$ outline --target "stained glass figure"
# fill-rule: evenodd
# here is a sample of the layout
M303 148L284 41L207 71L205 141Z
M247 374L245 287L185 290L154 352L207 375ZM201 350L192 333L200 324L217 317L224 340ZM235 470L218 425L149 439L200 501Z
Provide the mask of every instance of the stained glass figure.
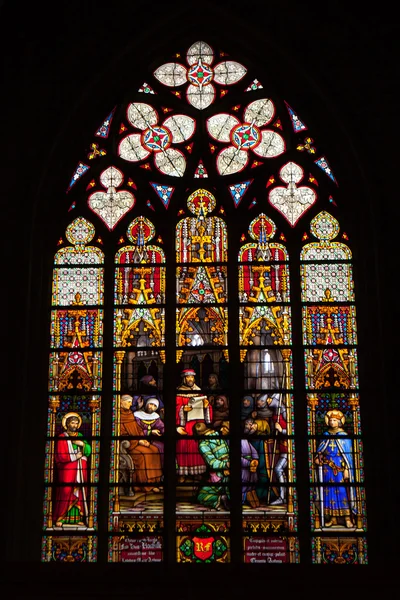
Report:
M64 431L58 435L55 441L54 454L55 458L57 487L53 505L53 522L55 528L62 528L66 525L78 527L85 527L90 526L89 519L93 524L93 515L89 515L88 496L88 461L91 455L91 445L79 430L82 423L82 418L78 412L67 412L62 419L62 424Z
M106 188L107 192L99 191L95 192L88 197L88 205L91 210L100 217L109 230L113 230L117 224L133 207L135 203L135 197L131 192L124 190L116 190L123 182L123 173L115 167L111 166L101 173L100 180L101 184Z
M304 178L304 171L300 166L293 162L288 162L279 170L280 179L288 185L286 187L278 186L271 189L268 196L269 202L275 209L282 214L292 227L296 225L298 221L305 213L317 200L317 195L315 191L307 186L300 186L296 185Z
M222 85L233 85L242 79L247 71L245 67L236 61L224 61L219 63L213 67L214 57L214 52L208 44L202 41L193 44L189 49L186 56L188 65L187 67L179 63L167 63L160 66L154 73L154 77L160 81L163 85L170 87L178 87L188 82L189 84L186 94L187 99L190 104L199 110L203 110L212 104L216 97L216 89L213 82Z

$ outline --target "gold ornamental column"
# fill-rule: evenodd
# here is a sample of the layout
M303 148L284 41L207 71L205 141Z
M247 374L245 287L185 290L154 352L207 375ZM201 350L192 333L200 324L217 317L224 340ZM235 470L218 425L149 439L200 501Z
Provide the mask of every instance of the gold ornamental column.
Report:
M290 478L293 479L293 441L289 436L293 435L292 420L292 415L290 410L290 417L287 421L287 427L288 459L288 473ZM282 349L281 352L284 363L284 386L286 389L290 389L290 363L291 349ZM287 509L289 514L293 514L294 510L293 487L289 486L287 491L288 497L288 502ZM286 405L288 409L290 405L287 401ZM285 395L289 397L289 394ZM292 485L293 481L291 481Z
M51 411L50 426L50 458L49 479L49 483L53 483L54 477L54 453L55 443L54 439L55 435L55 419L57 411L60 406L60 401L59 396L52 396L49 401L49 407ZM48 528L53 528L52 505L52 486L49 486L47 491L48 509Z
M315 435L316 433L315 428L316 408L318 405L318 399L315 393L308 394L308 406L310 407L311 413L309 422L310 424L310 430L311 452L314 457L316 450L316 444ZM314 505L315 529L320 529L321 525L320 516ZM314 467L312 471L313 475L312 483L315 483L314 472Z
M349 405L351 406L353 413L353 419L354 435L360 435L359 427L358 416L357 410L359 406L359 402L358 399L354 393L350 393ZM354 446L354 453L355 481L361 481L361 474L360 453L359 442L358 438L353 440ZM361 495L359 487L355 486L355 491L357 502L357 528L362 530L362 508Z
M125 351L116 351L115 354L116 364L115 387L115 391L117 392L115 400L116 403L115 408L115 429L114 436L120 436L120 401L121 381L122 363L125 355ZM113 463L114 477L117 477L120 447L120 441L116 439L114 449L114 458ZM114 506L114 512L119 512L120 508L119 497L119 491L118 480L115 487Z
M93 459L96 455L96 443L93 439L96 435L96 413L98 412L100 403L99 399L93 396L91 400L89 400L89 406L91 413L91 449L92 463L93 463ZM94 523L94 488L91 484L90 489L89 509L88 522L88 527L93 529ZM94 483L94 473L93 464L90 470L90 483Z

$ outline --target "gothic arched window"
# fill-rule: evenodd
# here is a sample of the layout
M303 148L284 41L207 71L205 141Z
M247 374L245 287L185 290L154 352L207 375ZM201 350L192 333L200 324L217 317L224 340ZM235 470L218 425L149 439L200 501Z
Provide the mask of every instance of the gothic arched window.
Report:
M314 563L366 563L366 517L357 369L357 338L351 250L335 200L336 180L326 158L287 99L279 97L245 59L237 60L203 41L194 41L183 55L154 62L144 81L138 81L96 130L68 185L70 221L56 248L53 273L42 561L96 562L100 554L111 562L190 562L299 563L308 552ZM299 530L299 505L309 507L307 534ZM304 453L298 468L297 453Z

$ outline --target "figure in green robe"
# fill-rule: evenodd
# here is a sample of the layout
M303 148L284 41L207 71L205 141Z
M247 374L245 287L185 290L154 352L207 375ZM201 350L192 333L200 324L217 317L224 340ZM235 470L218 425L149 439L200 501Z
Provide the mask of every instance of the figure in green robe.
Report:
M209 428L205 423L197 423L194 430L196 435L200 437L199 444L199 451L207 465L206 482L200 489L197 496L197 500L203 505L211 509L222 510L229 510L229 501L230 497L228 484L229 482L229 470L230 466L229 457L229 446L227 441L222 436L227 434L229 430L227 421L223 423L219 432Z

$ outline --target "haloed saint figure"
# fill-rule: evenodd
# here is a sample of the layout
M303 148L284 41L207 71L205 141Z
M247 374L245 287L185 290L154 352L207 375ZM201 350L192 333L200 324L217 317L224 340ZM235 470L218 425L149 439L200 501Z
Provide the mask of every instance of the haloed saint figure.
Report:
M59 435L55 445L55 459L57 483L53 514L53 521L56 527L69 526L81 527L88 526L88 491L86 486L88 479L88 458L91 453L91 446L83 437L79 430L82 420L79 414L71 412L66 414L62 420L62 425L65 431Z
M314 461L317 466L317 478L321 485L317 492L317 505L319 504L322 528L345 524L346 529L354 527L353 520L357 512L355 490L353 484L355 479L352 441L342 427L345 421L343 413L338 410L329 410L324 417L329 430L324 433L324 437L319 444Z

